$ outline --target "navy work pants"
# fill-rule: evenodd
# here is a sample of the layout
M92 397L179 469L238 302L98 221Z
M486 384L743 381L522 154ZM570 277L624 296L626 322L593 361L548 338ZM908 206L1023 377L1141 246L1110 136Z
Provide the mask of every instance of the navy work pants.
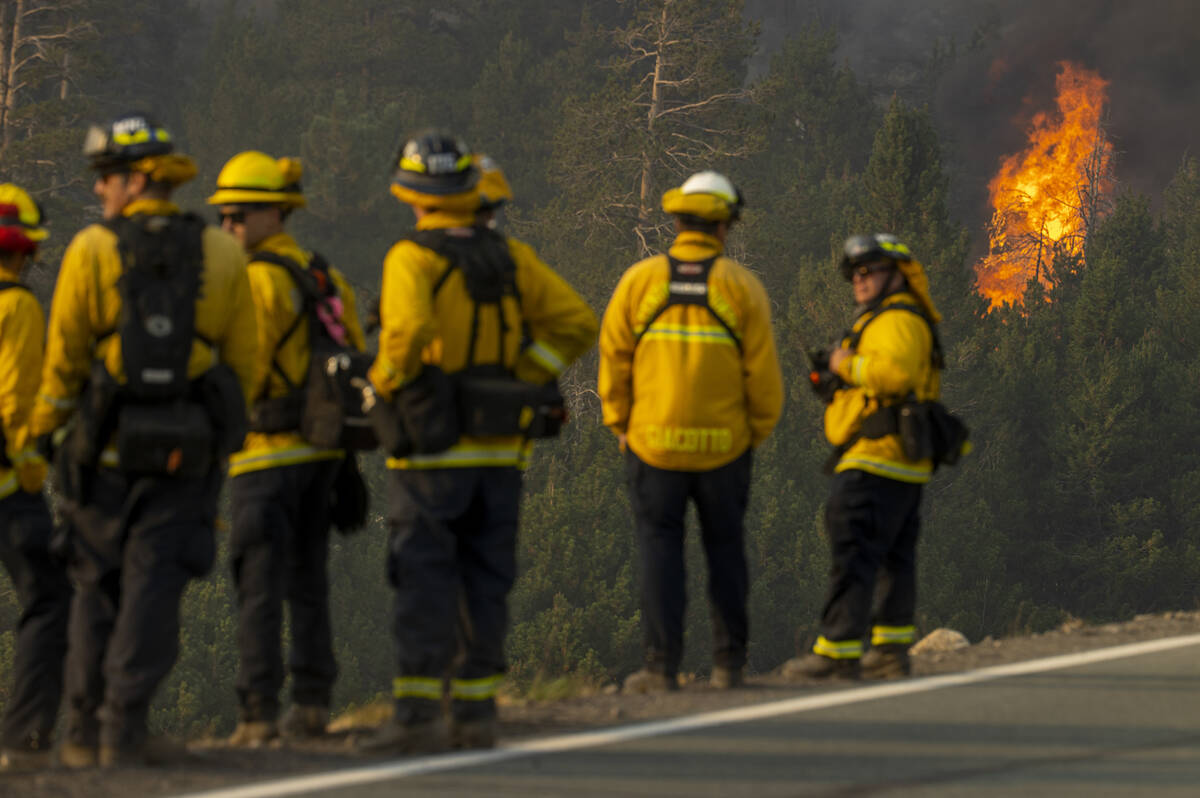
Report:
M69 501L66 508L72 539L71 575L76 587L71 612L66 672L68 708L67 735L76 744L121 747L137 745L146 735L146 716L155 691L178 657L180 598L189 580L209 573L215 556L214 529L221 476L216 470L202 480L128 475L107 468L90 472L84 503Z
M292 696L295 703L328 707L337 671L332 642L327 565L331 490L341 459L296 464L244 473L231 478L232 519L231 550L232 575L237 594L239 671L236 683L242 720L275 720L279 710L279 693L285 677L281 648L283 601L287 601L291 623L291 645L288 668L292 676Z
M863 639L871 626L903 627L913 625L916 595L916 546L919 532L922 486L889 479L858 470L848 470L834 475L826 511L826 524L832 550L830 584L821 617L820 634L830 641L838 642Z
M747 600L749 581L744 548L744 518L748 501L753 455L749 450L733 461L710 471L693 472L662 470L644 463L631 452L626 452L626 470L641 557L641 599L644 633L645 664L648 670L674 677L678 672L683 650L686 578L684 556L685 514L689 498L696 506L708 568L708 593L712 628L714 665L735 669L745 665L748 636Z
M508 622L507 599L516 575L516 542L522 474L512 466L389 471L389 539L388 578L396 593L394 628L398 665L398 684L411 677L431 682L452 677L452 683L485 685L478 694L455 695L452 705L455 719L464 720L495 716L494 688L505 668L504 645ZM408 724L428 721L440 711L440 697L404 695L397 691L397 722Z
M0 557L11 579L20 607L15 636L12 684L0 731L0 745L6 748L44 750L49 746L62 694L63 659L66 653L68 612L72 593L65 566L50 555L49 546L53 529L52 520L42 495L25 493L19 490L0 501Z

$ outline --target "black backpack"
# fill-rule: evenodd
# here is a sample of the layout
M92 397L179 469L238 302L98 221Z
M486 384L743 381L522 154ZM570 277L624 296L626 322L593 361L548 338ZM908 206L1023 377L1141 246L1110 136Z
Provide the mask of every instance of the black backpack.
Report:
M504 342L510 330L503 308L503 299L510 298L520 305L521 298L516 279L517 268L504 235L488 227L475 226L469 236L455 235L444 229L417 231L409 239L445 257L449 263L435 283L432 292L434 299L454 270L462 272L468 295L473 303L467 363L464 368L452 374L460 434L503 436L521 434L531 438L556 437L567 417L565 404L555 381L539 386L518 380L514 374L515 363L505 363ZM495 363L479 363L478 331L481 308L493 307L499 326ZM532 343L527 322L522 318L520 322L520 351Z
M321 448L342 448L350 450L368 450L378 447L378 440L363 408L362 390L373 358L333 339L320 317L321 311L329 312L328 301L338 295L327 264L321 255L314 253L306 269L289 257L267 251L252 253L251 261L271 263L286 269L300 292L302 305L293 322L280 339L272 356L272 368L289 388L288 395L275 398L259 397L251 413L251 429L260 432L298 431L312 445ZM311 351L307 373L301 382L293 383L275 357L302 323L307 323Z
M510 328L502 307L505 297L520 302L515 266L506 237L489 228L478 226L461 236L440 228L413 232L405 238L446 258L447 266L435 281L431 294L435 298L456 269L462 273L468 295L473 303L467 362L463 370L447 375L439 367L426 364L418 376L398 390L392 403L373 402L371 412L384 449L396 457L443 452L456 443L461 435L505 436L519 434L531 439L557 436L568 415L556 382L540 386L517 380L511 364L505 362L504 343ZM478 337L481 308L493 307L499 324L495 362L479 363ZM521 320L522 348L531 343L526 321Z
M127 381L119 387L88 386L107 397L92 443L93 451L102 446L113 423L122 471L198 478L210 472L214 458L228 450L241 425L228 417L231 409L208 407L201 381L188 379L188 366L194 339L200 337L195 331L195 305L202 286L204 222L196 215L136 215L104 222L116 234L123 272L116 283L122 306L116 328L97 336L97 342L118 333ZM232 373L219 364L205 376L228 379ZM103 380L93 368L93 382ZM219 437L216 421L225 429Z

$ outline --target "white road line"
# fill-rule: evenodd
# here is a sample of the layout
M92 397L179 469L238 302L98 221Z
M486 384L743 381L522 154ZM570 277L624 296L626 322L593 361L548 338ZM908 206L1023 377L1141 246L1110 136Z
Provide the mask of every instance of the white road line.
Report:
M609 745L728 724L738 723L923 692L981 683L1009 677L1046 672L1170 650L1200 644L1200 634L1196 634L1131 644L957 673L834 691L779 701L594 731L513 742L492 750L401 759L390 763L189 794L178 798L275 798L479 766L534 756Z

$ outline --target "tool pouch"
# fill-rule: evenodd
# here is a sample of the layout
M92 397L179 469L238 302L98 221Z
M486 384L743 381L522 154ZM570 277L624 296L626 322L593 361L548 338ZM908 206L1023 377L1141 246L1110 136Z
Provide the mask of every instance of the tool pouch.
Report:
M469 376L455 375L455 381L460 430L464 434L476 436L506 436L518 434L533 438L556 437L566 419L565 403L555 383L539 386L508 377Z
M214 429L206 408L197 403L184 401L175 403L125 404L118 411L116 445L121 471L132 474L163 475L184 478L199 478L208 474L213 465L214 451Z
M364 400L367 415L383 450L391 456L401 458L414 454L435 454L446 450L458 441L460 433L455 398L455 387L450 377L437 366L425 365L419 375L398 389L392 402L385 402L374 396Z

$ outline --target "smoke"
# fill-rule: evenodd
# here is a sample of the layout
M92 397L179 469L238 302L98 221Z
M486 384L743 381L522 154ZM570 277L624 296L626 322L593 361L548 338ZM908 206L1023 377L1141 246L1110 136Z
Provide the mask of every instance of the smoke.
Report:
M948 159L955 174L955 194L977 230L988 218L986 186L1003 156L1022 149L1030 119L1036 111L1054 109L1054 84L1058 61L1072 60L1099 72L1110 84L1106 128L1116 150L1115 169L1119 183L1156 200L1186 155L1200 155L1200 4L1192 0L924 0L809 0L802 15L789 0L748 0L746 14L778 22L762 29L780 39L782 26L792 30L815 19L839 32L841 56L885 101L895 93L913 103L930 103L946 143ZM943 67L930 70L931 56L940 44ZM770 38L762 39L764 50L776 46Z

